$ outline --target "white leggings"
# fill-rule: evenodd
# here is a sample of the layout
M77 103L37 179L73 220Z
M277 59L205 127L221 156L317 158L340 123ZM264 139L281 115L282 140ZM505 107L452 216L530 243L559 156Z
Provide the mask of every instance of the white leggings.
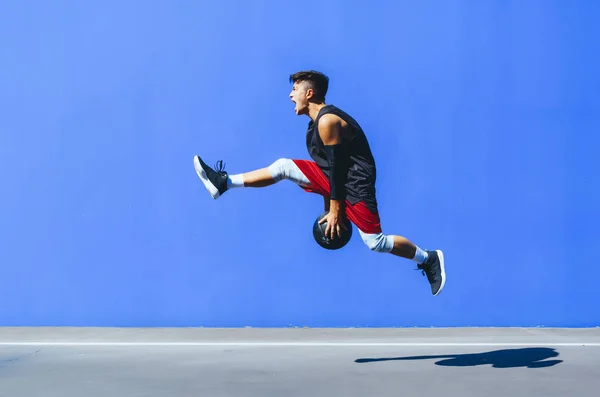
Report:
M268 168L272 178L277 182L286 179L291 181L301 186L310 186L310 181L301 171L291 159L282 158L277 160L272 164ZM359 232L363 241L371 251L390 253L394 245L393 237L381 233L371 234L365 233L359 229Z

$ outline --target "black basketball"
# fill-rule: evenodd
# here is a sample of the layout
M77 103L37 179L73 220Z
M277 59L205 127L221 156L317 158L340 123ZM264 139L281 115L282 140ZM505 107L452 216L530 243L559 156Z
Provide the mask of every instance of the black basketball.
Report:
M325 236L325 232L327 225L327 221L319 225L319 221L327 215L329 211L325 211L317 217L313 225L313 236L316 242L322 247L326 249L333 250L339 249L345 246L350 240L352 236L352 225L346 217L345 219L346 230L342 229L341 232L341 236L331 239Z

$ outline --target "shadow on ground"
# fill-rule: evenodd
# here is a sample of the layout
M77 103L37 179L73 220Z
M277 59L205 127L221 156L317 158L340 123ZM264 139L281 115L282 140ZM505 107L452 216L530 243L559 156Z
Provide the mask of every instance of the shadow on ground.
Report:
M365 363L387 361L433 360L441 359L434 364L441 366L451 366L460 367L471 366L490 365L495 368L515 368L519 367L534 368L542 368L554 366L564 361L562 360L546 360L550 358L556 357L560 354L554 349L548 348L524 348L520 349L513 349L499 350L481 353L438 355L400 357L380 358L361 358L354 361L357 363Z

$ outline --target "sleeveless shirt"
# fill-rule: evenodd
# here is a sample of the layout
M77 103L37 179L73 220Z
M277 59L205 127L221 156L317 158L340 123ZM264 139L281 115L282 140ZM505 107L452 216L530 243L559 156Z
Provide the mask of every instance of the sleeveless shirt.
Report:
M350 130L348 136L341 137L347 158L348 171L345 185L346 189L346 200L352 204L363 201L372 213L377 213L377 207L375 183L376 179L376 165L366 135L356 120L334 105L326 105L320 111L315 120L309 122L306 137L306 144L309 155L328 178L330 169L324 144L319 135L318 124L321 117L326 114L332 113L344 120L349 126Z

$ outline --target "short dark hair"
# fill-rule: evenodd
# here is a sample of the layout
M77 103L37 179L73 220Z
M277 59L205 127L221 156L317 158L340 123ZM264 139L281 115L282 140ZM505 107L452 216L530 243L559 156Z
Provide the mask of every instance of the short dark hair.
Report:
M320 72L313 70L303 70L290 75L289 80L292 84L298 81L304 81L309 82L310 86L314 90L316 98L320 100L325 101L325 97L328 91L329 79L326 75Z

